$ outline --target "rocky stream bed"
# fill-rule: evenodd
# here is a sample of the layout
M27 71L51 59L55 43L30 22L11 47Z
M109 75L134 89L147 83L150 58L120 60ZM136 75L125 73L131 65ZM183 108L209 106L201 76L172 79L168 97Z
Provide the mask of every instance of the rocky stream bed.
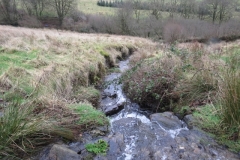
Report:
M121 84L113 83L107 83L108 85L102 92L101 108L105 114L109 116L110 122L110 126L99 127L96 129L88 133L84 133L82 141L68 144L58 143L60 144L54 144L47 148L39 155L37 159L44 160L77 160L81 159L108 160L175 160L179 159L192 160L227 160L225 159L231 160L240 159L239 155L232 153L222 146L218 145L212 138L202 131L191 125L192 116L188 115L184 117L183 121L179 119L172 112L154 113L142 110L137 104L131 102L123 93ZM94 155L86 151L85 145L97 141L98 139L102 139L108 142L109 148L106 155ZM106 77L105 81L114 81L114 79L119 78L124 71L128 69L128 60L119 62L119 68L121 72L117 73L112 73Z

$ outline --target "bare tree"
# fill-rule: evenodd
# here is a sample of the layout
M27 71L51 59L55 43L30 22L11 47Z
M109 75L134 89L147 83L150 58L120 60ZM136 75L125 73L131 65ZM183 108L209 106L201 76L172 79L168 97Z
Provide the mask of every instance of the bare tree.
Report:
M164 10L165 0L151 0L150 2L150 6L151 14L158 20L161 16L161 12Z
M234 9L236 2L237 1L232 0L228 1L230 0L220 0L219 9L218 13L219 15L219 21L220 25L223 21L230 19L232 17L232 13Z
M180 0L180 4L179 7L181 15L182 16L185 18L191 18L189 17L195 13L195 0Z
M133 32L131 28L131 24L134 23L133 14L133 10L131 6L127 3L123 3L123 5L117 10L116 15L116 23L120 30L120 34L125 34L129 35L133 34Z
M203 0L202 2L197 3L197 12L196 10L199 19L202 20L207 19L205 18L209 15L209 11L207 7L207 2L206 4Z
M217 19L217 14L220 0L206 0L209 6L209 10L211 14L212 22L214 23Z
M132 1L134 13L137 23L139 23L141 12L141 0L132 0L131 3Z
M24 8L26 8L27 11L29 15L35 14L37 18L43 17L42 16L42 14L44 10L48 4L48 1L46 0L22 0L22 4Z
M58 16L59 24L61 27L63 23L63 20L67 14L68 14L70 10L74 8L75 5L76 7L76 0L52 0L54 9L56 10Z
M0 0L0 14L5 22L5 23L9 24L14 25L17 23L18 16L17 7L17 1L15 0Z
M206 0L204 1L208 4L209 10L209 11L211 14L211 18L213 23L215 23L218 19L220 24L221 22L230 18L232 14L234 8L234 4L236 4L236 1L234 0Z
M175 12L176 13L177 12L177 8L178 2L177 0L170 0L169 3L168 9L169 11L169 15L172 19L173 17Z

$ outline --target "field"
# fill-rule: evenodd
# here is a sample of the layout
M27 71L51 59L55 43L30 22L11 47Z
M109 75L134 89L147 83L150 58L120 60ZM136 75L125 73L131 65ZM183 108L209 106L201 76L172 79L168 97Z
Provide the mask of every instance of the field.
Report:
M114 14L114 13L116 9L117 8L107 7L102 7L97 5L97 0L79 0L78 7L79 10L87 14L97 14L101 15L106 14L110 15Z

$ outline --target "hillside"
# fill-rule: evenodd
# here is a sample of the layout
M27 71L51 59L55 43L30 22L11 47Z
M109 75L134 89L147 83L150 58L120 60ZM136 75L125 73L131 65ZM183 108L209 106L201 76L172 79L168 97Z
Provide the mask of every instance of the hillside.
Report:
M229 147L230 151L239 152L240 148L239 109L240 101L240 80L239 66L240 55L239 40L229 42L209 40L205 43L194 42L186 43L175 42L170 44L154 42L148 39L136 37L104 34L85 34L60 30L40 29L34 29L6 26L0 26L0 138L0 159L10 159L19 158L23 159L36 155L36 151L47 145L60 139L64 142L84 140L84 131L93 131L100 126L104 128L109 125L109 120L101 110L100 99L120 99L117 94L101 93L110 82L118 89L127 97L123 103L122 108L131 104L139 104L138 111L147 111L158 114L164 112L171 112L182 124L184 119L190 130L193 125L212 134L217 142ZM131 55L128 61L129 69L123 73L117 66L121 66L118 62L125 59ZM116 80L108 82L104 80L105 75L116 76ZM224 148L217 144L220 149L229 153L228 149ZM193 117L191 122L185 119L189 116ZM108 147L107 142L100 140L104 145ZM169 157L175 151L170 150ZM207 153L205 148L200 152ZM120 79L118 76L120 71L122 75ZM209 144L204 142L203 145L212 146ZM124 128L117 125L116 128ZM202 144L200 139L198 144ZM194 155L188 150L190 155ZM212 157L212 153L208 153Z
M28 152L36 147L38 140L43 138L48 142L57 135L70 139L78 138L78 134L87 129L94 128L94 126L104 125L108 122L104 115L91 106L98 107L99 91L93 86L99 86L101 80L106 73L109 67L114 67L117 61L133 53L139 54L148 52L154 48L156 44L149 40L135 37L98 34L82 34L58 30L17 28L8 26L0 26L0 112L3 116L1 130L6 130L2 134L0 139L3 150L0 153L0 157L4 155L18 156L16 155ZM21 144L17 141L22 138ZM54 137L48 137L49 133ZM94 120L90 117L94 115Z

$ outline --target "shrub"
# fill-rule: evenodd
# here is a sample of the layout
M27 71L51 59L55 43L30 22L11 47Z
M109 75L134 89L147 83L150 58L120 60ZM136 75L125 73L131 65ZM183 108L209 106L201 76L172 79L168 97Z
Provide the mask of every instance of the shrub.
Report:
M185 32L184 28L185 27L180 24L175 22L169 22L164 26L163 37L166 42L172 43L178 40L180 40L186 38L185 36L184 38L184 32Z
M178 101L179 97L174 91L176 85L181 76L181 71L178 69L182 61L177 57L173 55L164 55L160 57L155 57L144 60L134 66L127 72L123 76L124 90L130 98L134 101L138 103L142 106L149 107L154 111L158 111L170 110L173 108L169 108L170 104Z
M42 27L42 23L35 17L33 16L25 15L20 19L18 21L19 26L23 27L36 28L40 28Z

